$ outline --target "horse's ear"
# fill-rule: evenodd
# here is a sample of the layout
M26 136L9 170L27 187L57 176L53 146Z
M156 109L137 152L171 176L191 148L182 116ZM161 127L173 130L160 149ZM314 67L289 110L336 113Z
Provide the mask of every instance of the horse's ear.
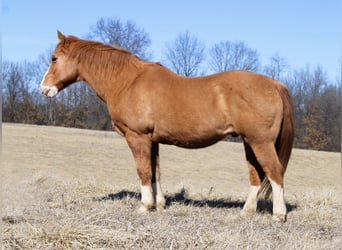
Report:
M64 42L65 38L65 36L58 30L57 29L57 33L58 39L61 41L59 42Z

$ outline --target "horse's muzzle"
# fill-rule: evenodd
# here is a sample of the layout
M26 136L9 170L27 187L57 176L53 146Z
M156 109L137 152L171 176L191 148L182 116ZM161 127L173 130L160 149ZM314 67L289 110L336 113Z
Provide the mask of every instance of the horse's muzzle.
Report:
M52 87L48 86L45 86L41 85L40 88L41 92L44 96L52 98L53 97L57 95L58 91L57 87L53 86Z

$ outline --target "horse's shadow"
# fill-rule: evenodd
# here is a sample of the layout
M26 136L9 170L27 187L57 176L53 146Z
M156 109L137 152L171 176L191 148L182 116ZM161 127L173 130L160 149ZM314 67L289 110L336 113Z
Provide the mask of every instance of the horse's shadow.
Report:
M240 200L218 199L195 199L187 198L187 192L183 187L180 191L174 194L165 194L166 204L167 208L174 204L179 204L187 206L199 207L222 208L240 208L242 209L245 202ZM132 199L141 200L141 194L133 191L122 190L121 192L109 194L105 196L95 199L95 200L100 201L113 200L111 201L127 199ZM257 206L257 211L260 212L272 214L272 208L273 204L271 200L259 200ZM294 204L286 203L287 211L290 212L296 209L298 205Z

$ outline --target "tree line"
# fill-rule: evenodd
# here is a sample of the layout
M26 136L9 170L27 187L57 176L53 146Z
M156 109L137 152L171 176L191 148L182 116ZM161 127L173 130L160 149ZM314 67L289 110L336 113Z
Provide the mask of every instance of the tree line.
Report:
M174 41L166 43L161 63L170 68L177 73L188 77L236 69L254 71L281 81L287 85L292 97L295 115L295 147L309 149L331 151L341 151L341 79L332 80L328 78L326 71L319 65L313 68L307 66L297 69L292 69L287 61L286 57L275 54L271 57L267 65L261 65L260 56L257 50L249 47L245 42L228 40L218 42L209 48L196 36L186 31L177 36ZM43 53L35 61L13 62L5 59L2 64L2 121L8 122L72 127L103 130L111 130L110 118L106 107L97 97L95 93L84 83L77 83L64 90L55 99L46 99L40 93L39 84L50 63L52 48ZM107 19L101 18L95 25L90 27L89 33L83 38L98 40L124 47L144 60L152 59L151 42L149 35L132 21L124 22L118 19Z

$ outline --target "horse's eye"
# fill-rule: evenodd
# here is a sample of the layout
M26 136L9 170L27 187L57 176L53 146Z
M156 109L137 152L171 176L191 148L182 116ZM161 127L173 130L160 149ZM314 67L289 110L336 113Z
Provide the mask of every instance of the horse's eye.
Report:
M57 57L53 56L52 56L51 60L52 62L56 62L57 61Z

